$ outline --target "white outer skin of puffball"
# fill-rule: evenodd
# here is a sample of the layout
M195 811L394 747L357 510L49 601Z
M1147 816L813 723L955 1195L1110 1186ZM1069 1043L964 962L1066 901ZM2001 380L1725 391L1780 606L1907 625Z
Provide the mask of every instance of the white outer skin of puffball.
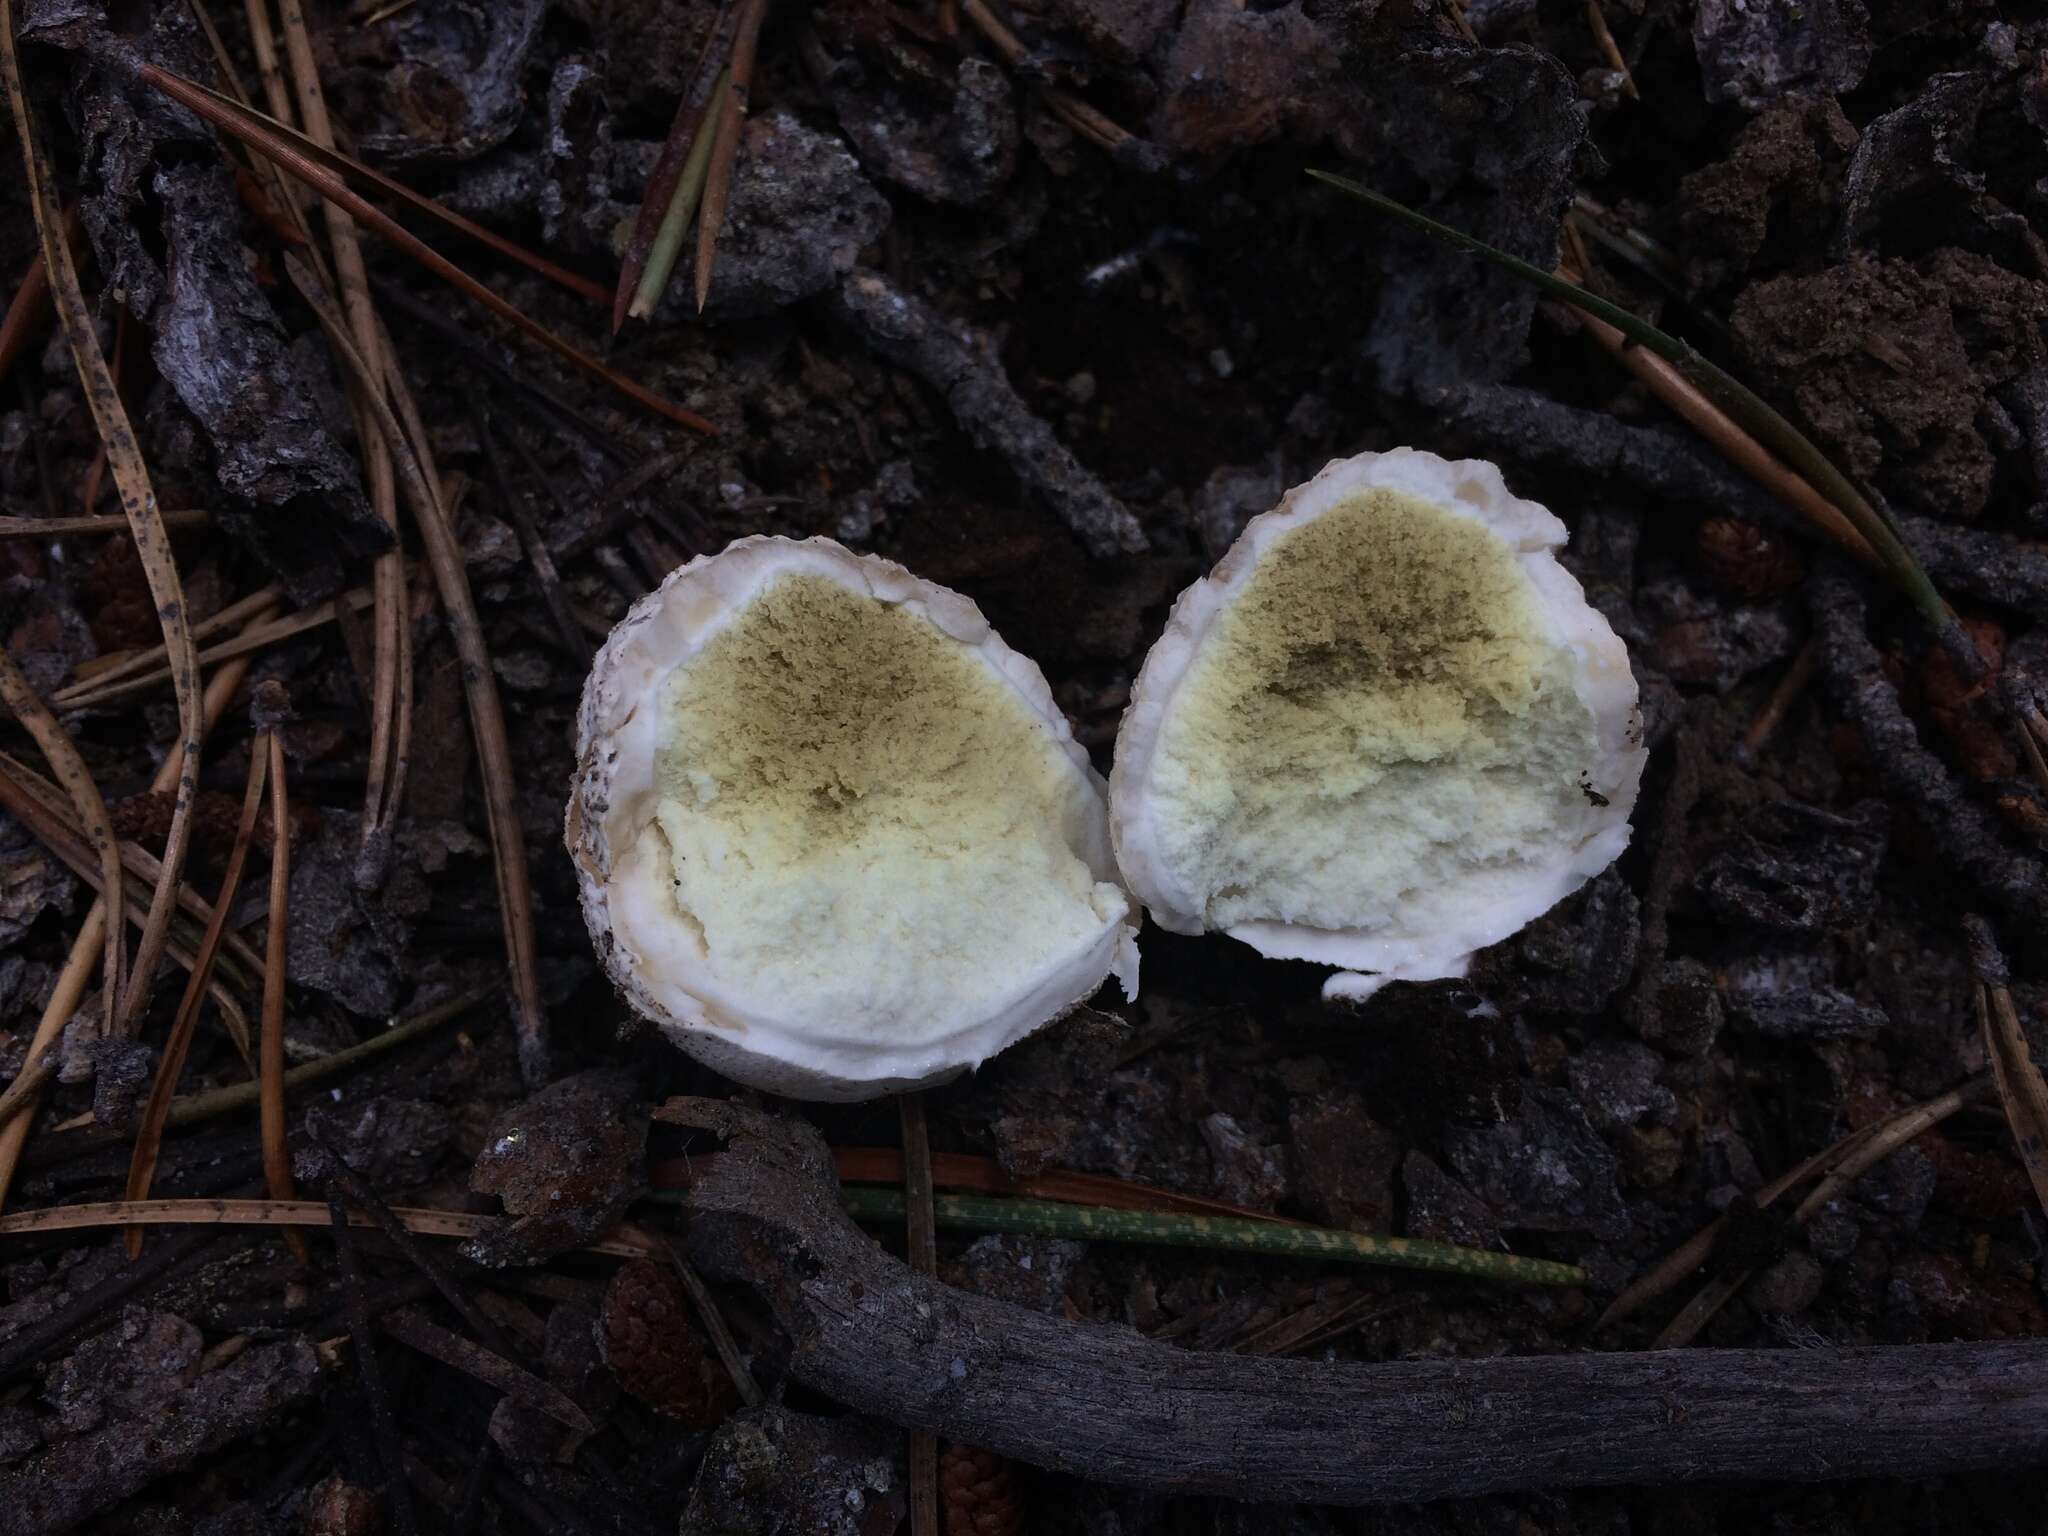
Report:
M578 714L578 768L565 816L565 841L577 868L585 919L608 974L636 1012L654 1022L677 1047L734 1081L792 1098L845 1102L909 1091L947 1081L1082 1004L1110 973L1135 997L1138 969L1135 912L1107 928L1092 947L1042 977L1029 993L969 1029L911 1049L805 1041L784 1022L719 996L683 945L668 956L678 976L656 975L613 934L608 886L614 849L629 849L653 817L658 687L671 671L688 660L776 574L795 571L826 578L858 594L914 608L1007 683L1101 797L1105 789L1036 665L1004 644L972 601L878 557L857 555L831 540L754 536L688 562L631 607L594 660ZM1097 881L1120 886L1104 812L1086 847L1075 850Z
M1404 448L1335 461L1250 522L1212 572L1183 591L1141 669L1119 732L1111 778L1111 831L1125 883L1169 932L1205 932L1197 898L1179 883L1160 857L1147 783L1175 693L1214 621L1252 578L1263 553L1280 537L1374 488L1402 492L1488 529L1507 542L1537 593L1548 637L1575 653L1574 690L1595 719L1599 741L1588 778L1611 802L1597 832L1554 864L1530 870L1515 900L1492 903L1454 930L1422 934L1317 929L1276 921L1243 922L1223 930L1269 957L1308 960L1343 968L1325 983L1325 999L1360 1003L1390 981L1463 977L1475 952L1518 931L1612 863L1629 843L1629 823L1647 754L1641 743L1636 689L1625 646L1553 556L1567 542L1566 528L1546 507L1512 495L1496 465L1480 460L1449 461L1425 451Z

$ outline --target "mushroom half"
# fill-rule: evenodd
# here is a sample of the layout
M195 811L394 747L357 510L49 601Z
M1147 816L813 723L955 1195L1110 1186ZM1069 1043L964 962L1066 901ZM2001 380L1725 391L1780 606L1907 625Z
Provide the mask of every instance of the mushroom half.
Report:
M857 556L831 541L752 537L684 566L630 610L599 653L583 693L566 841L579 870L585 918L610 974L632 1006L692 1055L733 1079L791 1097L852 1101L929 1084L971 1067L1087 999L1111 973L1136 993L1135 919L1111 855L1104 790L1035 665L1005 645L971 601L880 558Z
M1389 980L1462 976L1474 951L1512 934L1612 862L1623 849L1645 759L1627 650L1554 557L1567 532L1546 508L1511 495L1495 466L1404 449L1336 462L1251 522L1212 573L1184 591L1142 668L1119 734L1111 785L1113 838L1124 879L1163 928L1182 933L1222 930L1268 955L1341 966L1325 993L1362 997Z

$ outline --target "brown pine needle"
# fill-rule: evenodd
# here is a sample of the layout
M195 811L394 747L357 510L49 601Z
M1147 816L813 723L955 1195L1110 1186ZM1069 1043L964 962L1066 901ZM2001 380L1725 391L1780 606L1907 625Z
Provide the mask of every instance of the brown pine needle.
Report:
M1622 92L1631 101L1640 100L1640 95L1634 79L1610 29L1600 5L1600 0L1585 0L1589 27L1600 50L1610 69L1619 75Z
M260 1134L266 1185L273 1200L290 1201L293 1191L287 1136L283 1052L288 897L290 880L290 826L285 764L280 737L274 730L265 731L251 747L252 757L259 752L267 754L272 832L272 855L259 1055ZM308 1260L305 1245L296 1233L286 1232L286 1241L302 1264Z
M129 525L124 515L104 515L56 517L0 516L0 538L32 537L54 537L74 535L126 534ZM212 522L212 513L202 509L165 510L159 514L166 527L173 529L206 526Z
M701 190L701 167L697 168L698 186L693 190L686 185L700 154L708 160L709 144L702 131L710 104L722 99L728 78L726 68L713 62L729 60L735 11L733 0L721 0L721 7L679 102L662 150L649 177L622 262L612 304L612 328L615 335L629 317L643 318L651 313L667 283L687 225Z
M58 792L29 767L0 752L0 805L31 831L41 843L93 889L98 901L99 871L81 830L67 818L67 808ZM240 1052L253 1062L246 1014L232 988L217 974L207 985ZM118 845L125 870L147 884L160 873L160 862L130 841ZM211 921L213 910L188 884L180 883L177 900L184 913L201 926ZM163 953L189 974L196 964L197 944L185 942L176 925ZM260 963L243 939L229 933L222 942L226 952L244 964L248 978L260 974ZM148 908L131 896L123 902L124 917L139 933L147 921Z
M1976 985L1976 1010L1999 1095L2020 1156L2044 1212L2048 1212L2048 1081L2034 1062L2014 1004L2005 961L1987 922L1974 915L1964 919Z
M288 1093L316 1084L414 1042L491 998L501 989L495 984L470 990L346 1048L313 1059L289 1070L283 1078ZM167 1121L168 1128L179 1129L260 1105L260 1087L252 1058L252 1079L179 1097L172 1101ZM89 1111L53 1129L69 1130L93 1127L97 1121Z
M4 379L42 320L49 295L47 268L39 252L32 261L10 300L4 318L0 318L0 379Z
M646 252L644 270L640 270L626 313L627 318L646 319L652 315L668 285L688 231L699 210L717 136L715 124L708 127L700 111L687 154L652 243ZM730 70L722 70L714 83L710 99L721 111L730 83Z
M200 1008L239 885L261 806L269 754L252 749L240 817L213 911L159 1061L133 1149L125 1194L130 1201L147 1198L159 1158L162 1138L172 1100L189 1051ZM130 1227L125 1245L131 1261L141 1254L142 1228Z
M37 694L8 651L0 647L0 696L35 740L69 798L97 856L100 870L100 888L113 910L123 909L123 870L119 843L98 786L65 729ZM122 929L118 923L105 923L103 974L106 1006L101 1033L111 1035L117 1026L117 1001L121 992L123 957Z
M358 588L336 598L282 618L267 619L234 638L208 647L197 655L202 668L246 656L334 621L342 606L356 612L373 604L373 592ZM140 675L119 677L110 681L97 677L71 686L54 696L53 703L67 711L98 707L129 695L154 689L174 680L174 672L163 664L160 646L124 661L118 671L126 673L153 662L154 666Z
M146 63L138 67L138 77L259 152L325 197L342 205L359 222L371 228L418 263L584 371L652 411L702 434L715 436L717 430L708 420L669 400L605 364L543 326L416 237L297 147L296 142L279 134L266 118L238 107L190 81Z
M694 294L697 311L701 314L708 298L720 234L730 194L743 126L747 113L760 33L767 10L767 0L742 0L730 66L730 81L721 99L714 103L715 129L699 218L694 277Z
M54 785L13 756L0 751L0 804L99 895L104 881L82 826L72 818L70 808ZM161 861L136 843L123 840L115 848L124 870L148 886L161 875ZM181 912L203 928L212 921L215 910L189 883L181 882L176 898ZM224 940L227 952L253 976L260 971L260 959L244 940L231 933ZM146 906L130 896L124 904L138 930L146 917Z
M1837 506L1724 412L1672 363L1630 340L1620 330L1599 317L1580 310L1576 317L1590 335L1665 404L1736 466L1800 514L1841 549L1872 568L1882 568L1881 557Z
M1074 130L1109 152L1116 153L1134 142L1134 136L1104 114L1071 93L1056 87L1045 87L1040 91L1045 104ZM960 9L1013 68L1027 64L1031 51L983 0L960 0Z
M416 1308L407 1306L383 1315L377 1320L382 1330L399 1342L490 1387L512 1400L537 1411L585 1435L596 1434L597 1426L568 1395L497 1352L431 1322Z
M154 1199L73 1204L0 1216L0 1238L128 1225L234 1225L324 1227L331 1225L328 1205L319 1201L254 1199ZM409 1231L426 1236L465 1240L485 1235L503 1224L499 1217L427 1208L393 1207L393 1212ZM623 1258L659 1258L661 1248L650 1236L624 1224L583 1251ZM372 1227L375 1220L365 1212L350 1212L349 1226Z
M380 887L386 874L402 794L410 732L411 619L402 545L399 538L396 481L389 450L379 433L358 432L372 508L392 534L392 547L375 561L371 724L356 875L359 885ZM324 204L336 279L353 337L380 388L385 371L383 328L374 304L355 222L341 205L331 200ZM309 148L340 161L300 0L279 0L279 9Z
M908 1261L914 1272L931 1278L937 1275L933 1174L925 1105L921 1093L911 1092L899 1097ZM913 1430L908 1440L910 1536L940 1536L938 1501L938 1441L929 1430Z
M42 1089L54 1078L57 1068L57 1057L55 1051L49 1051L32 1060L26 1061L16 1079L0 1097L0 1129L4 1129L13 1123L14 1119L34 1107Z
M80 663L73 670L73 682L58 693L58 699L91 683L97 685L163 664L165 652L160 643L150 647L104 654ZM222 631L241 624L284 601L281 589L275 586L267 586L194 623L191 630L195 641L209 640ZM126 534L125 519L117 519L118 531ZM202 664L208 659L202 652Z
M23 1061L34 1064L55 1045L76 1008L97 963L109 908L104 900L94 899L36 1027ZM208 729L220 718L246 673L249 662L237 658L220 668L207 683L202 701L202 725ZM4 1206L30 1127L30 1117L22 1114L0 1131L0 1206ZM182 754L174 749L159 768L151 788L163 792L182 777ZM0 0L0 14L7 9L7 0Z
M361 397L391 449L401 485L413 510L460 661L485 797L515 1009L522 1069L531 1085L546 1081L546 1021L538 983L531 888L522 829L517 810L511 752L494 673L474 605L461 550L437 488L424 474L401 425L374 385L342 322L299 257L287 253L285 266L327 335L346 375L362 386Z
M205 731L196 648L190 634L181 579L171 553L147 467L99 344L51 186L47 156L25 92L17 54L12 0L0 0L0 77L7 90L22 151L31 206L57 311L113 473L163 631L177 696L180 730L176 799L163 854L163 868L115 1020L118 1030L132 1030L147 1000L168 933L175 895L190 836L202 741Z
M303 14L292 0L281 0L280 11L307 127L304 133L229 96L169 71L155 71L162 79L150 81L168 91L167 80L204 95L214 110L187 103L195 113L255 147L244 131L261 132L295 153L326 178L344 186L351 178L364 181L445 227L474 240L566 290L601 307L609 297L602 284L567 269L545 257L477 223L334 148L322 97L317 108L307 94L295 33L304 38Z
M1855 1179L1902 1146L1985 1094L1991 1084L1987 1076L1980 1076L1932 1100L1899 1109L1823 1149L1759 1190L1753 1198L1757 1209L1766 1209L1787 1193L1819 1175L1821 1180L1795 1210L1794 1221L1804 1224ZM1611 1303L1594 1326L1596 1331L1607 1329L1673 1288L1707 1261L1729 1220L1724 1215L1703 1228L1631 1285ZM1711 1282L1660 1335L1660 1347L1678 1347L1692 1339L1751 1273L1746 1269Z

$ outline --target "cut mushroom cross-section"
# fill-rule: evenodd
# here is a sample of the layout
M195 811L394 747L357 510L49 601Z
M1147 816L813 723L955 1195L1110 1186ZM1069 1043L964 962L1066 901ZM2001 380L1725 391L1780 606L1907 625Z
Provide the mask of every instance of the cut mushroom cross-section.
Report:
M1180 932L1225 931L1269 955L1343 967L1326 991L1360 997L1387 980L1461 976L1473 951L1515 932L1620 854L1645 759L1626 649L1554 557L1566 530L1544 507L1512 496L1494 466L1405 449L1335 462L1250 524L1212 574L1184 591L1142 669L1120 732L1111 782L1113 836L1125 881L1163 927Z
M593 938L626 999L691 1054L739 1081L799 1098L861 1099L937 1081L974 1065L1083 1001L1111 974L1136 989L1135 922L1110 852L1104 790L1035 665L1006 646L966 597L823 539L748 538L679 569L623 619L593 665L579 716L579 767L565 829Z

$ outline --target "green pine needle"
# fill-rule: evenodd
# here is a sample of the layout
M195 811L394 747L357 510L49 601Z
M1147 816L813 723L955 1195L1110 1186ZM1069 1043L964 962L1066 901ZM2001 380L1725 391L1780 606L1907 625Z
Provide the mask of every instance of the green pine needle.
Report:
M1587 1283L1585 1271L1573 1265L1434 1242L1280 1223L1160 1211L1131 1211L1058 1202L942 1193L933 1197L937 1225L965 1231L1022 1234L1087 1241L1125 1242L1414 1269L1515 1284L1573 1286ZM849 1215L863 1222L901 1222L905 1215L905 1196L896 1188L846 1186L841 1197Z

